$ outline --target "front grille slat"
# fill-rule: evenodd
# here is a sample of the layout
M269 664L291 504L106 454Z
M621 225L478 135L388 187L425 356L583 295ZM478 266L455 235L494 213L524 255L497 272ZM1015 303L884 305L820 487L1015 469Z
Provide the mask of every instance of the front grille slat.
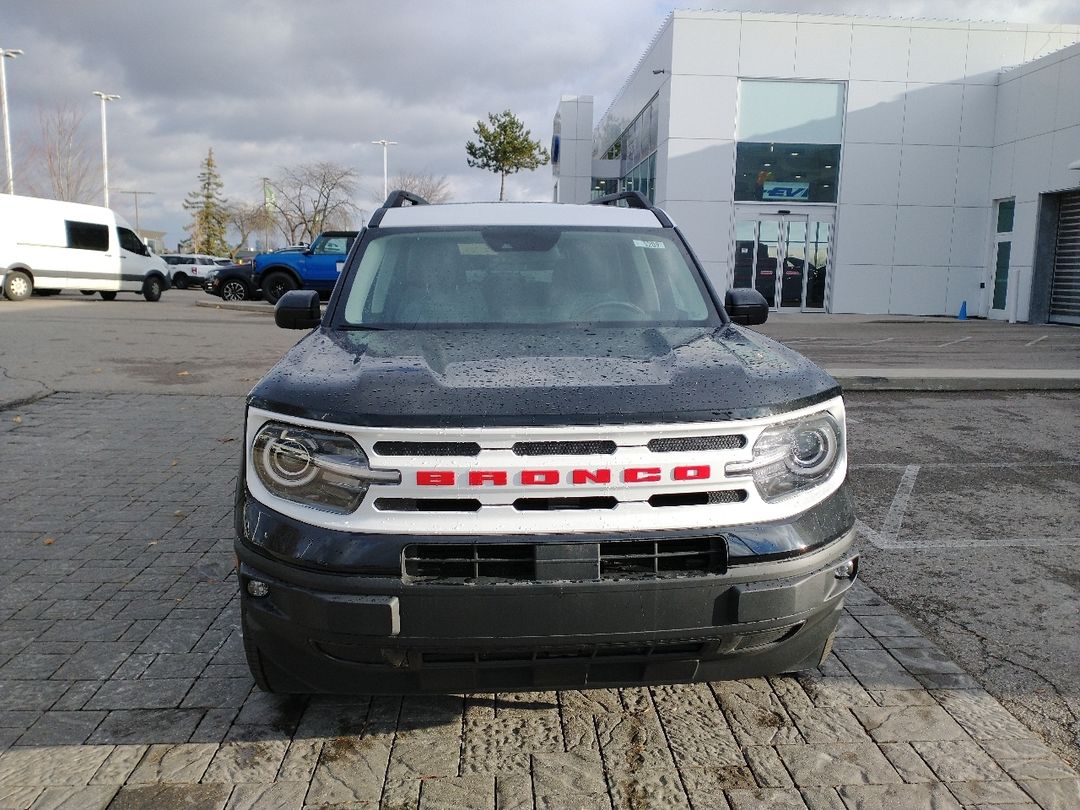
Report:
M617 448L616 442L609 440L582 440L578 441L541 441L515 442L512 449L516 456L605 455L614 454Z
M649 450L656 453L700 451L731 450L744 448L748 440L742 434L731 434L729 435L717 435L711 436L658 438L650 440L647 444Z
M384 456L449 457L467 457L478 456L480 452L480 445L475 442L394 441L378 441L373 444L373 449L376 454Z
M551 572L590 570L594 573L582 579L597 580L719 575L727 572L727 540L722 536L704 536L677 539L621 540L572 544L576 553L592 549L590 554L568 553L569 548L552 556L552 547L529 543L415 544L406 547L403 557L403 576L412 583L453 584L480 581L503 582L532 582L555 581L564 577L547 575ZM590 557L594 560L590 567L568 567ZM548 552L541 557L536 551L544 547Z

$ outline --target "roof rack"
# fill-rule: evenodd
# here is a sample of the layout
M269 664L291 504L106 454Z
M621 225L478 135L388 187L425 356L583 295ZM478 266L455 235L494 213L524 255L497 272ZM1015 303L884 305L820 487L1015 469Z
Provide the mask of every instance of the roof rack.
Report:
M645 195L638 191L626 190L591 199L588 204L611 206L616 206L625 201L625 207L651 211L665 228L673 228L673 223L663 210L654 206Z
M617 205L623 201L627 202L625 207L640 209L649 210L653 207L646 197L640 192L631 190L622 191L594 198L589 201L589 204L600 205Z
M390 193L381 207L373 213L368 223L367 228L377 228L387 209L400 208L410 205L429 205L428 201L418 195L408 191L402 190L395 190Z
M381 207L386 208L395 208L404 207L407 202L412 205L427 205L429 202L418 195L408 191L402 190L396 190L391 192Z

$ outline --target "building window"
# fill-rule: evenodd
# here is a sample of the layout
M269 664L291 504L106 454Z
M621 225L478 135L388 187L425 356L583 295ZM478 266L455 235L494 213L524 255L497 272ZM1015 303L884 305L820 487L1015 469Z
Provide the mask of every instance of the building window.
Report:
M739 110L737 128L735 200L742 202L835 203L837 199L845 93L843 83L823 82L742 80L739 87Z
M1008 297L1008 286L1011 252L1011 243L1015 210L1015 199L999 200L997 207L994 260L994 277L993 282L992 309L1004 311L1007 307Z
M655 202L656 153L658 142L658 126L659 122L658 95L653 97L631 123L600 155L602 160L619 160L619 176L616 186L612 185L614 178L593 178L593 197L624 190L636 190L646 195L651 202Z

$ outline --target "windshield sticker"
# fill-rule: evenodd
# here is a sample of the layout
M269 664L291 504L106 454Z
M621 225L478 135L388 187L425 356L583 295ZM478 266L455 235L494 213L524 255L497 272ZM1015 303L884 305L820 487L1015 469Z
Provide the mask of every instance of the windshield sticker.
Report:
M665 249L665 244L663 241L653 240L644 240L634 239L633 242L634 246L649 249Z

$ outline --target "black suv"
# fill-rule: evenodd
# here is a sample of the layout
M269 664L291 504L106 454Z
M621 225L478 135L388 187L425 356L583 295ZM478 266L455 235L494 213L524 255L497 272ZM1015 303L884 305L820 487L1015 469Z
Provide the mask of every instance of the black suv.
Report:
M244 645L253 675L262 689L286 692L459 692L619 686L748 677L817 667L829 653L844 595L857 574L852 503L846 482L845 410L838 383L799 354L743 326L764 322L768 307L756 290L731 290L719 297L669 216L632 192L584 204L431 204L397 191L373 217L351 252L323 317L316 291L290 291L276 304L277 325L311 331L255 386L247 401L245 446L235 510Z

